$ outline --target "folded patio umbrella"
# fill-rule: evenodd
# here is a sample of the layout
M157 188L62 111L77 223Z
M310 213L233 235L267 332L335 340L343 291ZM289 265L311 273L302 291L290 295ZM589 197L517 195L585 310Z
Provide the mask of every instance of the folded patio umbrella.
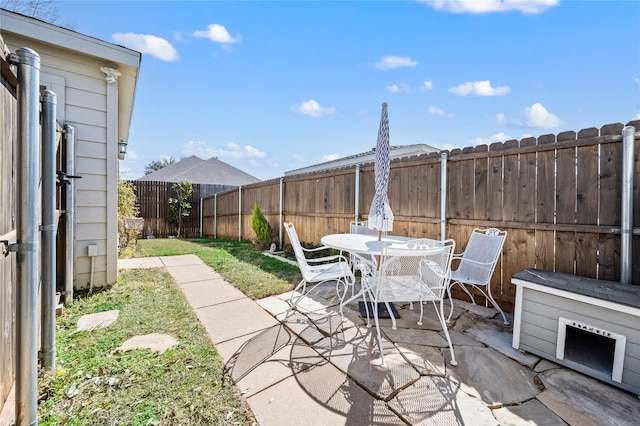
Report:
M387 107L387 103L383 103L379 131L375 151L375 194L372 201L368 219L368 227L378 231L379 238L383 232L387 232L392 230L394 217L388 199L388 184L390 169L390 150L389 129Z

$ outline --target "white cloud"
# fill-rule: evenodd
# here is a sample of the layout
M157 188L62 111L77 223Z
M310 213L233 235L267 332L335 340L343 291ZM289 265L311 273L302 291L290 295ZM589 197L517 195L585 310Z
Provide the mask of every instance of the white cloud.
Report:
M503 124L505 123L507 119L505 114L501 113L499 113L496 115L496 119L498 123Z
M517 11L523 14L537 14L545 12L546 10L559 4L559 0L417 0L420 2L425 3L435 9L453 13L461 13L480 14Z
M525 108L525 125L534 128L554 128L558 127L563 123L560 119L551 113L540 103L534 103L532 106Z
M227 30L224 26L217 24L209 24L206 31L200 31L198 30L193 32L193 36L197 38L206 38L213 42L227 44L240 42L241 36L231 37Z
M241 146L233 142L229 142L222 148L216 148L209 146L206 142L200 141L193 141L189 140L182 146L181 151L182 154L187 156L194 155L205 158L216 157L222 159L245 159L266 158L266 153L249 145Z
M423 92L429 91L433 89L433 85L431 81L424 81L424 82L420 87L420 91Z
M412 92L409 86L405 84L401 84L399 87L397 84L394 84L386 87L385 90L390 93L412 93Z
M632 121L639 120L640 120L640 113L636 114L632 119Z
M176 49L172 46L170 42L165 39L156 36L150 35L130 33L116 33L112 35L113 41L127 47L140 52L144 54L148 54L161 60L169 62L177 60L178 56Z
M417 65L417 62L412 60L408 57L391 56L387 56L381 58L379 62L375 64L375 67L379 69L386 70L397 68L408 67L413 67Z
M485 81L467 82L456 87L449 89L450 92L459 96L501 96L510 93L511 89L506 86L502 86L495 88L491 87L490 80L483 80Z
M297 154L293 154L291 157L291 160L296 163L304 161L304 157L301 155Z
M127 150L126 154L126 158L129 160L138 160L138 157L136 151L131 150Z
M322 158L322 162L326 162L336 160L340 158L342 158L342 156L338 154L327 154L320 157Z
M314 100L310 100L301 103L300 105L292 109L295 112L302 115L307 115L311 117L316 117L331 116L336 114L337 110L332 107L324 107L320 106L318 102Z
M513 139L512 137L508 135L503 132L499 132L499 133L493 135L486 138L479 137L475 138L471 141L474 145L479 145L484 144L488 145L495 142L503 142L507 140Z
M435 115L437 116L449 118L453 117L453 113L448 113L441 109L434 106L429 106L427 110L429 114Z

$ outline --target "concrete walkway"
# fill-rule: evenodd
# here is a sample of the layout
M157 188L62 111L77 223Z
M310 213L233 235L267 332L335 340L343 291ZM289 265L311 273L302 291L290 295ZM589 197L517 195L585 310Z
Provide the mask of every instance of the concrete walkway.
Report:
M260 425L358 425L381 424L470 425L637 425L640 418L640 401L638 397L568 369L511 348L512 328L503 326L495 310L458 302L450 328L458 366L449 366L447 344L432 308L426 307L423 326L416 325L418 313L405 306L398 306L401 317L396 331L390 329L390 320L381 320L385 341L386 368L381 368L375 328L368 328L360 317L355 303L345 309L347 320L341 322L334 285L324 285L311 297L305 298L285 322L281 321L288 308L289 293L253 302L194 255L118 260L119 269L164 267L176 281L225 362L227 370L245 397Z

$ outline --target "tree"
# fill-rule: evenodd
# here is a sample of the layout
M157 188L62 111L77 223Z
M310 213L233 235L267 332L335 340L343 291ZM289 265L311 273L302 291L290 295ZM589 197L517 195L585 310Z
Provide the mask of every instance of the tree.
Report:
M164 156L157 160L153 160L145 166L144 175L147 175L163 168L167 166L175 163L177 161L172 157L168 157Z
M66 23L59 23L59 11L55 0L0 0L0 8L34 18L56 25L71 29L76 25L71 21L67 21Z
M192 206L190 202L190 198L193 192L193 188L192 183L184 181L173 184L171 188L176 193L176 197L169 198L170 209L170 213L167 219L168 224L177 225L177 237L180 238L181 234L181 230L184 218L189 217L190 215Z

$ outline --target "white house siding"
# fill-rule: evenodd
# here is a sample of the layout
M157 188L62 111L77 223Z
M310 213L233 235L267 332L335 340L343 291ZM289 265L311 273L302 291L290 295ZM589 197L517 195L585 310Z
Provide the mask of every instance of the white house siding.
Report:
M41 38L31 34L26 38L19 34L7 32L0 21L0 29L7 44L12 52L21 47L29 47L37 52L41 59L41 80L45 85L49 79L58 98L57 113L59 123L72 125L75 130L75 174L83 177L72 181L76 191L75 255L74 288L79 289L88 288L91 277L91 259L87 256L88 244L98 244L98 255L94 260L93 286L98 287L113 284L117 276L117 208L118 140L127 139L130 114L125 124L119 122L118 82L108 83L100 67L110 67L130 77L134 76L134 82L119 78L129 90L134 90L140 58L140 53L38 22L36 26L45 26L47 32ZM72 40L73 49L40 41L52 39L50 33L64 35L59 41ZM98 58L94 54L103 54L110 59ZM124 63L115 62L112 58L117 58Z

